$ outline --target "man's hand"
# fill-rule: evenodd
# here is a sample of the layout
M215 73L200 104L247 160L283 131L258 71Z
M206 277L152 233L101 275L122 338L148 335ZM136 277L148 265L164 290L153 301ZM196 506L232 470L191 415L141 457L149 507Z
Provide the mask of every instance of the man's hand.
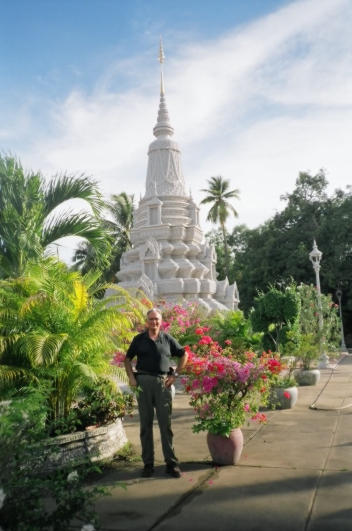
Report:
M129 383L130 387L137 387L138 385L136 378L133 375L129 377Z
M138 386L137 381L135 377L130 359L126 357L124 363L125 367L129 380L129 386L133 388Z
M171 374L170 376L169 374L165 380L165 386L168 387L169 387L176 381L177 377L175 375Z

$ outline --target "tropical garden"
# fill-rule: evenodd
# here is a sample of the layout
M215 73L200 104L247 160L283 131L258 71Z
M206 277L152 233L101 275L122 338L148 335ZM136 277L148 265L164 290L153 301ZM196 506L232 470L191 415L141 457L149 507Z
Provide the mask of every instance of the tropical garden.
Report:
M48 181L38 172L26 172L16 157L2 156L0 161L0 379L0 525L5 530L29 531L33 529L68 529L73 517L100 529L94 507L95 500L106 493L106 489L84 490L82 481L95 466L90 460L43 474L48 461L55 461L55 443L48 447L47 441L63 435L113 423L133 410L133 394L122 394L116 382L125 378L122 366L126 349L134 334L143 329L146 310L157 305L163 310L162 329L175 337L188 350L189 358L182 380L183 388L195 413L194 432L207 431L209 436L231 437L234 430L251 421L265 422L265 407L282 407L301 371L315 367L323 351L331 352L339 345L340 325L333 290L339 284L344 287L343 309L348 329L352 312L349 278L352 243L351 192L338 190L328 198L325 174L300 174L294 192L281 197L288 206L257 230L238 225L230 234L225 227L229 217L238 215L230 201L239 198L239 189L230 190L230 182L219 176L210 178L202 203L210 206L208 219L221 227L209 234L217 249L219 277L238 281L242 311L213 312L209 316L197 302L169 305L162 300L150 301L142 295L134 296L119 287L116 278L122 253L131 247L130 233L133 222L134 198L123 191L104 201L96 181L83 175L57 175ZM324 242L324 268L322 272L322 298L312 284L312 269L307 258L312 245L312 224L318 241ZM70 235L81 238L70 265L61 262L51 247ZM272 388L283 388L283 402L272 400ZM48 510L41 500L48 494L56 503L53 510ZM73 209L71 200L79 200L83 210Z

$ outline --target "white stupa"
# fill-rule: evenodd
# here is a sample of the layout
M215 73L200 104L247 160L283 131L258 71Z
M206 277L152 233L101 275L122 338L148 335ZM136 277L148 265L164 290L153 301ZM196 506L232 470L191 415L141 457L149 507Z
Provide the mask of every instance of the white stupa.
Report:
M119 272L115 275L120 281L119 285L129 290L141 290L152 300L164 300L168 302L179 303L186 301L197 301L208 309L238 309L239 296L236 284L229 285L228 280L218 281L215 266L217 259L214 246L204 240L204 234L199 223L199 208L193 200L191 194L187 196L181 161L181 155L178 144L172 139L174 131L170 121L165 99L162 65L165 59L161 39L160 41L159 61L161 66L161 85L160 102L157 123L152 131L156 139L150 144L148 154L149 158L147 172L145 193L133 215L133 228L131 232L131 240L133 247L122 255Z

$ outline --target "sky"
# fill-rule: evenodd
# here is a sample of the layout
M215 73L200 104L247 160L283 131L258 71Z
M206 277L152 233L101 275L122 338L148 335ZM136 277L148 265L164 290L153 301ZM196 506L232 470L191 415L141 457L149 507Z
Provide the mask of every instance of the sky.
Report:
M238 222L255 228L284 207L279 195L293 190L299 172L326 170L331 191L351 185L352 149L352 4L350 0L84 0L0 0L0 151L17 155L26 169L39 170L49 179L57 173L87 174L99 181L104 194L125 192L144 196L148 146L152 142L159 102L159 80L158 45L162 34L165 55L164 72L166 99L170 117L180 149L187 188L191 188L194 200L199 203L210 177L221 175L240 191L241 201L233 201L240 218L229 220L229 230ZM201 225L206 232L213 227L205 222L207 205L201 208Z

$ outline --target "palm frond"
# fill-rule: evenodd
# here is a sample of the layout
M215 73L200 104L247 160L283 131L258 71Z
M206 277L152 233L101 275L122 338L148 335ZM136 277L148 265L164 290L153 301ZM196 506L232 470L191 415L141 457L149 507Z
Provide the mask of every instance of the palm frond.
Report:
M74 364L74 368L78 369L78 372L84 376L84 377L94 381L98 380L98 376L92 367L87 364L77 361Z
M55 217L51 217L44 227L42 235L42 239L41 244L45 247L67 236L79 236L90 242L96 250L98 255L104 256L109 253L110 245L106 232L93 216L83 211L73 214L71 210L64 210Z
M24 378L29 381L36 380L32 372L23 368L4 365L0 365L0 379L1 387L5 388L6 387L11 387L15 382Z
M90 294L92 294L90 290L97 282L102 275L101 271L92 269L85 274L83 278L83 282L85 286L89 291ZM96 289L101 291L101 290L105 288L100 286Z
M99 216L104 208L104 201L99 189L99 183L89 177L82 175L64 175L56 175L48 184L43 187L45 200L44 214L47 216L58 206L71 199L82 199L86 201L92 209L95 216Z
M117 366L112 365L112 373L114 376L119 382L117 382L117 388L120 382L127 384L129 383L129 379L127 374L124 368L120 367L115 367Z
M43 332L42 333L30 332L20 338L17 342L16 346L21 353L29 358L33 366L40 365L52 365L57 358L57 356L63 344L68 339L68 334L51 334Z
M73 304L75 316L77 316L86 308L89 296L88 294L87 287L81 282L77 282L79 281L73 283L74 293L69 297Z

